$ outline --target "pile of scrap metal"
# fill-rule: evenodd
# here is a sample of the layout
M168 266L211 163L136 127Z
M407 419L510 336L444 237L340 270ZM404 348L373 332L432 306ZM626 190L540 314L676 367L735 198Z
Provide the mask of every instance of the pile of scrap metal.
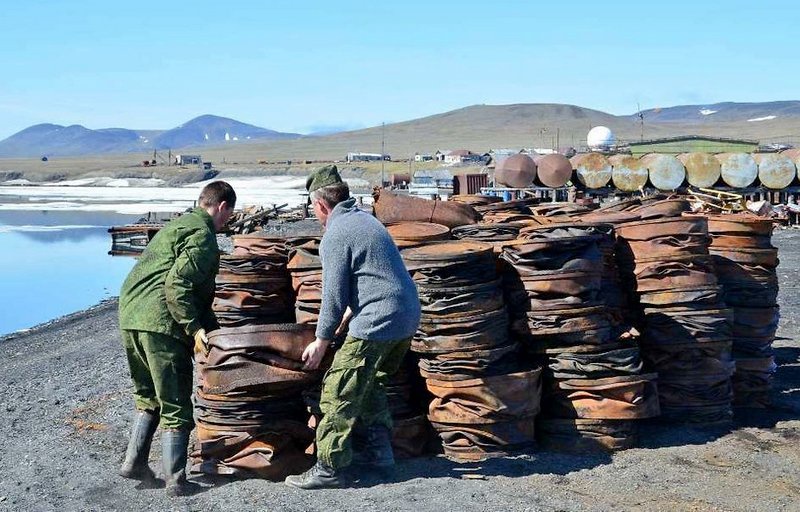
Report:
M227 224L225 231L231 234L246 234L258 232L263 230L264 226L268 224L271 219L278 219L284 221L299 220L307 217L307 208L302 206L291 209L287 209L288 203L280 205L274 205L270 207L258 206L247 206L242 209L235 212Z

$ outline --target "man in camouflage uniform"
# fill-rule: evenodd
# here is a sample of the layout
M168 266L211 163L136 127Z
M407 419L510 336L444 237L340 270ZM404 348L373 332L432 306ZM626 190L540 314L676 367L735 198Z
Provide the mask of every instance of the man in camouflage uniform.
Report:
M236 202L236 194L229 184L218 180L203 188L198 201L199 207L170 222L160 230L150 242L122 286L119 302L119 325L134 387L134 398L137 411L124 462L119 472L123 477L152 482L155 477L147 463L153 435L158 425L162 428L162 464L168 496L188 493L185 471L189 434L194 425L191 399L192 387L192 345L196 353L207 348L206 332L218 327L211 309L219 263L219 250L215 235L229 220Z
M315 340L303 353L306 369L316 369L323 358L331 339L347 326L348 335L334 356L332 364L324 379L320 405L323 416L316 430L317 462L307 473L286 477L287 485L306 489L343 486L349 465L367 466L372 474L390 474L394 464L391 442L392 419L388 409L384 383L387 377L397 371L420 321L420 305L415 286L406 269L395 244L382 224L372 216L358 209L346 183L342 181L335 166L325 166L307 178L307 186L316 216L326 229L320 247L323 272L322 299Z

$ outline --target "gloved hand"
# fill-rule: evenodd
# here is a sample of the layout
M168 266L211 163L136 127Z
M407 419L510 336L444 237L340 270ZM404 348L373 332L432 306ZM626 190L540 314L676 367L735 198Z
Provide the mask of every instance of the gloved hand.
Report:
M208 354L208 340L206 332L204 328L200 328L195 332L194 337L194 353L197 354L202 353L206 355Z

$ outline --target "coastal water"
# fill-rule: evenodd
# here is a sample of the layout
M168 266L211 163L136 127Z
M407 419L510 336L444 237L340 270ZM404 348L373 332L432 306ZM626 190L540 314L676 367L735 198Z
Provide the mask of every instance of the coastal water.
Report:
M0 210L0 336L32 326L91 306L106 298L117 295L123 280L135 262L134 258L109 256L110 238L107 229L112 225L134 222L140 216L106 212L56 211L24 211Z

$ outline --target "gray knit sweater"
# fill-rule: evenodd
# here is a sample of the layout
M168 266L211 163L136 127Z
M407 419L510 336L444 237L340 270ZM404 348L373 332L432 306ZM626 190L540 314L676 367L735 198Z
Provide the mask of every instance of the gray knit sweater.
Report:
M349 327L349 333L352 337L373 341L388 341L409 338L415 334L420 320L420 305L415 285L404 265L397 248L384 226L375 218L355 207L355 199L351 198L336 205L329 217L320 248L323 271L322 301L316 334L319 338L331 340L347 307L351 308L353 314Z

